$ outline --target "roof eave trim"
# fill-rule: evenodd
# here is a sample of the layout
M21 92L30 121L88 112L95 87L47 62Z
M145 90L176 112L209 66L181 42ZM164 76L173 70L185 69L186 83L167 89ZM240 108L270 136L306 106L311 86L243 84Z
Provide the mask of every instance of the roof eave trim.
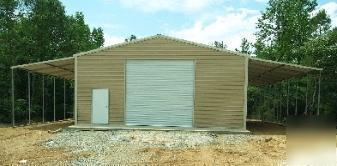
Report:
M283 65L290 66L298 68L307 69L312 70L321 71L324 69L320 68L311 67L300 65L294 64L282 62L275 61L263 59L258 58L248 57L252 60L255 60L264 62L278 64Z
M50 60L38 62L32 63L23 64L14 66L11 66L11 69L22 68L28 67L34 65L43 64L55 62L59 61L68 60L74 59L74 57L65 57L67 58L62 58Z

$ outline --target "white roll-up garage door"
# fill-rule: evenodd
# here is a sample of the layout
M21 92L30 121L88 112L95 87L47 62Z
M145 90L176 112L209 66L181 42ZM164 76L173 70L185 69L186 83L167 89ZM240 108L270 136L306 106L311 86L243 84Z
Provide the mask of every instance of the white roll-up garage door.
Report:
M125 121L126 125L139 125L162 126L171 126L192 127L193 120L194 100L194 60L128 60L126 66L126 104Z

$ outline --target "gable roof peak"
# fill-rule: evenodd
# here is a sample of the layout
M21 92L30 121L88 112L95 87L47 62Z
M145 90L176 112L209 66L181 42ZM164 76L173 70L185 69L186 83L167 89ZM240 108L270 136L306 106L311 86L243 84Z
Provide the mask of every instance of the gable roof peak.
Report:
M79 56L95 53L101 51L115 48L123 46L137 43L146 41L160 38L177 42L188 44L203 48L210 49L215 51L224 52L230 55L239 56L249 57L249 55L244 54L229 50L221 48L216 48L216 47L204 44L177 38L161 34L158 33L158 34L142 38L137 39L132 41L120 43L105 47L103 47L88 51L84 52L77 53L73 55L74 57Z

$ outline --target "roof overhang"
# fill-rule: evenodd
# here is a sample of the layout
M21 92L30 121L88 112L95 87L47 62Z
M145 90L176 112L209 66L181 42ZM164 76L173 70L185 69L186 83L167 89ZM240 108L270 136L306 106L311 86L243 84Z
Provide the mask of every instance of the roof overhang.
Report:
M75 79L74 78L74 57L66 57L68 58L63 58L45 61L33 63L26 64L14 66L10 67L13 69L22 69L33 73L37 73L45 75L49 75L64 79L71 80Z
M293 77L298 77L303 76L309 73L312 73L316 71L318 72L322 70L321 68L308 67L306 66L292 64L273 61L250 57L249 60L248 68L249 82L250 85L258 86L272 84L285 80L289 79Z

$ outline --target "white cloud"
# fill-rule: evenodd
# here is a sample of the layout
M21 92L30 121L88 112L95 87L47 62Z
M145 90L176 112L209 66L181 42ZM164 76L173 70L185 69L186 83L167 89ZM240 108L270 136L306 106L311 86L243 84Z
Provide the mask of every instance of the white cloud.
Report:
M329 2L325 4L324 4L319 7L319 9L325 9L327 13L330 17L331 18L331 22L332 26L335 26L336 28L337 24L337 2Z
M254 42L255 38L254 34L256 31L256 24L257 20L260 15L260 12L256 10L252 10L246 9L241 8L236 10L233 9L227 10L226 14L222 16L218 16L211 22L207 24L200 20L195 22L193 26L182 29L169 32L169 35L193 41L200 42L205 44L209 44L215 41L223 41L228 47L228 49L234 50L235 48L239 48L242 38L247 38L249 42Z
M191 12L196 12L201 10L209 6L216 5L222 3L222 1L220 0L120 0L120 3L125 6L131 8L139 9L146 12L168 11Z
M119 43L124 42L124 38L122 37L117 36L113 36L105 34L104 37L105 40L104 45L105 47L108 46Z

